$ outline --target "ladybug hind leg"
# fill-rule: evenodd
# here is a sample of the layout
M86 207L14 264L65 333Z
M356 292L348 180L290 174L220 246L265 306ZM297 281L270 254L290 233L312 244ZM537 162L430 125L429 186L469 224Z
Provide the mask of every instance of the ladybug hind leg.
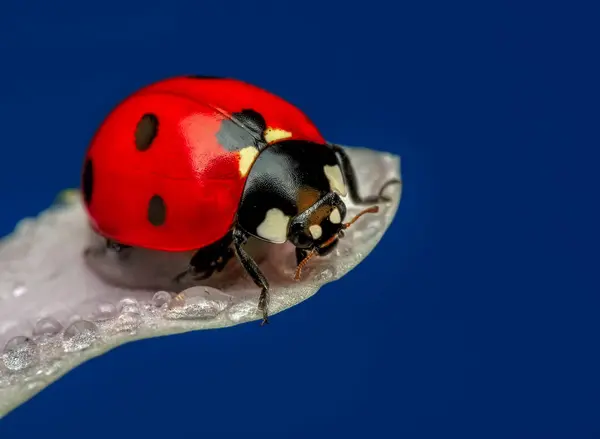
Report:
M189 276L196 281L207 279L211 277L216 272L221 272L225 267L234 254L231 244L232 240L231 233L220 240L208 246L198 250L191 259L188 268L184 271L175 277L176 282L181 281L184 277Z
M385 190L390 186L403 183L400 179L391 179L385 182L379 191L378 195L363 197L362 198L358 192L358 181L356 174L349 158L345 150L340 145L330 144L330 146L337 155L340 161L344 175L345 176L349 194L351 199L355 204L360 205L375 204L392 201L388 197L384 195Z
M128 258L130 254L133 247L128 245L122 244L116 241L107 238L105 242L105 246L106 250L114 252L118 255L119 259L124 260Z
M121 253L128 249L133 248L130 246L122 244L110 239L106 239L106 248L113 251L118 252L116 253Z

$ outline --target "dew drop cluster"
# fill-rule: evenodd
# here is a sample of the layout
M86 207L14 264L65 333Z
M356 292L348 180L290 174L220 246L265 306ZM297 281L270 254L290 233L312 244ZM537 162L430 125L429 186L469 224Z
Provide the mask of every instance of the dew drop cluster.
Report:
M47 377L60 371L56 364L70 354L78 353L102 344L115 335L134 336L142 329L152 330L161 321L207 320L216 318L232 305L232 297L213 288L205 287L193 287L177 295L166 291L160 291L154 294L149 301L140 303L135 298L127 297L115 303L104 301L97 303L87 315L83 316L76 315L62 322L53 317L48 316L40 318L33 327L30 334L17 335L9 340L1 349L0 364L0 388L10 383L10 377L29 376L33 379L24 379L32 389L45 386L38 376Z

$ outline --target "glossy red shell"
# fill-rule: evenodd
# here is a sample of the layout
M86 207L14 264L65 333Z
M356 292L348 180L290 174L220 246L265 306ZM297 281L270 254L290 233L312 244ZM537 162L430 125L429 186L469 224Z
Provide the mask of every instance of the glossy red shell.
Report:
M227 150L218 140L217 134L226 120L233 114L249 108L261 114L266 123L267 130L283 130L287 138L324 143L323 137L306 115L290 103L258 87L234 79L209 79L181 77L164 80L141 89L123 101L109 114L96 133L88 149L84 169L83 186L86 201L85 206L93 228L103 236L127 245L170 251L184 251L202 248L224 236L232 227L247 176L240 169L240 152ZM138 123L144 114L156 114L158 121L157 134L148 150L139 151L135 143L135 132ZM160 225L149 221L149 204L156 195L163 201L164 217Z

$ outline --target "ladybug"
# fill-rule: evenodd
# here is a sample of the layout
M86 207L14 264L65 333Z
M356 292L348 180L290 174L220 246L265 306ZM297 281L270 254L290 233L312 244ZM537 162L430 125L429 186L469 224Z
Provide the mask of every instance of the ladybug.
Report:
M87 150L82 171L82 196L91 227L106 240L106 248L119 253L128 248L138 247L172 252L194 251L187 270L173 280L180 282L187 275L198 281L220 272L235 255L261 292L258 305L263 317L263 324L268 322L269 283L254 260L243 248L250 236L276 245L290 241L295 246L298 265L296 276L311 257L331 253L347 227L363 213L377 211L377 206L365 210L352 221L345 223L346 206L342 198L348 195L355 204L374 204L390 200L382 195L384 188L400 180L391 180L384 185L378 196L361 198L358 193L355 173L343 148L327 142L317 128L302 111L283 99L261 88L236 79L198 76L181 76L160 81L142 88L129 96L111 111L97 130Z

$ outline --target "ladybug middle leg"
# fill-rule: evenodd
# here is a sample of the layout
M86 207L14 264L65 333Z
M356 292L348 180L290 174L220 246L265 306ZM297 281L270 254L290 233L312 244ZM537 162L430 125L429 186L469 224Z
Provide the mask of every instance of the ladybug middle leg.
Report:
M191 259L188 268L184 271L176 276L175 280L178 282L186 276L190 276L195 280L202 280L210 278L216 272L221 272L225 267L234 254L232 247L231 249L232 238L232 234L230 233L221 239L212 244L197 251Z
M358 186L356 174L349 158L345 150L341 146L334 144L329 144L329 145L337 155L342 166L342 169L347 181L348 191L351 199L356 205L371 204L375 204L385 202L389 202L390 200L387 196L383 195L385 191L389 186L402 183L401 179L391 179L384 183L379 192L376 196L361 197L358 192Z

